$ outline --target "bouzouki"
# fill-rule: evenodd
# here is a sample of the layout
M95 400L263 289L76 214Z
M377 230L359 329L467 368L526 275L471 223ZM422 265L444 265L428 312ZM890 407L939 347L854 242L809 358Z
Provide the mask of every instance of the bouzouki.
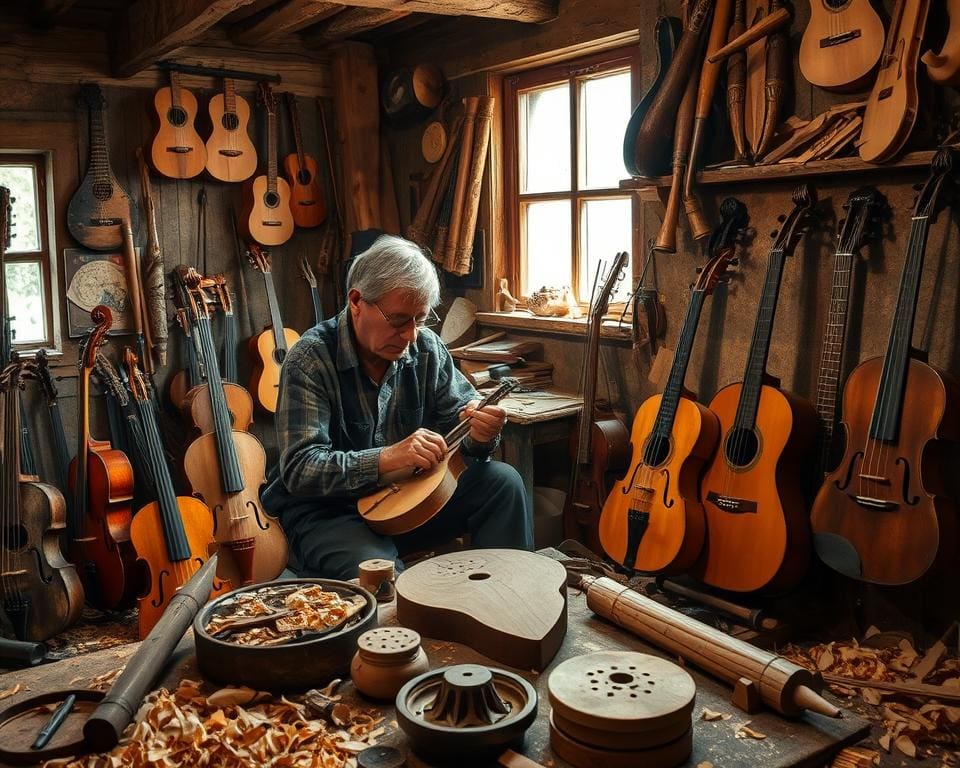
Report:
M884 50L884 29L882 21L868 0L810 0L810 18L802 37L799 53L800 71L811 84L827 90L843 92L857 90L863 86L875 68Z
M771 250L743 381L721 388L708 406L719 418L721 436L718 450L708 465L702 481L700 496L707 522L707 541L694 573L707 584L727 591L748 592L769 588L785 588L797 583L804 575L809 561L810 533L800 480L801 457L811 445L815 432L816 414L811 404L768 383L766 367L783 270L787 257L793 254L814 201L813 189L804 183L793 192L794 207L784 221Z
M229 78L224 78L224 91L211 97L208 108L213 130L206 144L206 170L216 179L228 182L241 182L251 177L256 172L258 160L255 147L247 132L250 118L250 107L246 100L236 92L235 81Z
M154 106L159 122L159 127L151 146L151 160L154 168L163 175L175 179L185 179L195 177L202 172L207 162L207 150L194 125L198 109L196 97L180 85L179 73L171 69L169 73L170 85L160 88L154 95Z
M625 475L614 487L604 504L599 523L599 538L608 556L628 569L669 574L685 571L691 567L701 552L705 533L704 513L698 497L698 483L702 468L714 450L719 436L719 422L713 413L684 393L683 384L704 302L718 283L728 280L727 269L735 263L735 238L747 224L746 206L734 198L728 198L721 204L721 224L713 233L708 248L709 259L693 287L664 394L648 398L637 411L632 430L633 457Z
M107 307L100 305L90 312L94 326L83 342L79 352L77 453L71 464L70 471L72 498L68 521L68 538L71 560L77 568L88 602L101 609L114 609L131 605L138 591L135 555L130 539L131 505L134 487L133 469L126 455L112 447L109 441L94 440L90 434L90 375L95 366L97 353L112 323L112 315Z
M320 295L318 282L315 274L306 256L301 254L300 261L300 267L302 276L309 286L314 314L314 324L318 324L324 320L322 303Z
M397 535L409 532L432 519L449 500L456 488L459 477L467 467L459 448L471 429L469 416L458 424L443 437L448 451L436 467L427 471L416 470L406 477L394 479L384 487L358 501L359 514L373 531L383 535ZM478 403L477 410L497 403L518 386L519 382L508 378Z
M865 109L861 134L858 143L860 157L867 162L883 162L893 157L905 144L913 128L919 108L919 95L917 83L918 59L930 4L929 0L897 0L894 10L879 71Z
M95 250L117 250L122 244L121 222L134 216L132 204L128 195L116 178L109 162L106 131L104 119L106 102L98 85L86 84L81 87L81 98L88 110L90 138L89 155L86 173L79 187L70 200L67 211L67 225L71 235L83 246Z
M271 320L270 328L251 338L249 344L253 367L249 389L260 406L269 412L276 413L281 367L289 348L301 338L297 332L283 326L271 269L269 254L252 242L249 247L250 263L263 274Z
M610 473L621 473L629 463L630 453L629 434L625 426L609 407L598 408L596 391L599 357L599 344L603 317L608 308L610 298L623 275L628 259L626 251L617 254L601 286L595 286L596 295L591 307L587 331L587 348L581 373L581 390L584 400L577 431L571 435L572 469L569 487L563 510L563 524L566 537L578 539L599 555L602 551L598 528L601 512L611 483Z
M896 307L885 356L867 360L853 370L844 387L843 425L846 436L845 453L839 466L827 476L813 504L812 519L818 555L833 569L852 578L879 584L906 584L922 577L938 560L951 557L956 552L956 508L945 494L950 467L945 449L947 441L957 441L960 385L953 377L927 364L911 345L929 227L955 185L957 156L953 150L941 150L934 158L931 175L921 191L914 210Z
M296 151L286 156L283 162L284 169L291 191L290 208L296 226L303 228L312 228L320 225L326 217L326 204L318 180L318 163L314 157L304 152L302 135L297 104L295 95L287 92L285 98L290 116L294 138Z
M241 223L252 240L265 246L281 245L291 238L294 230L294 221L291 209L291 192L286 180L278 176L277 157L277 134L276 130L277 108L276 99L268 84L259 83L260 98L267 113L267 173L256 177L245 184L245 205L240 218Z

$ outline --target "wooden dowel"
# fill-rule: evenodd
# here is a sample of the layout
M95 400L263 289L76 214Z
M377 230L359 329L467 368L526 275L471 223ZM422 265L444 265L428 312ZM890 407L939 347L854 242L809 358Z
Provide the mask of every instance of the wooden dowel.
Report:
M744 50L753 43L789 25L792 20L792 13L786 8L779 8L774 11L733 39L726 45L708 55L707 61L712 64L722 61L733 54Z

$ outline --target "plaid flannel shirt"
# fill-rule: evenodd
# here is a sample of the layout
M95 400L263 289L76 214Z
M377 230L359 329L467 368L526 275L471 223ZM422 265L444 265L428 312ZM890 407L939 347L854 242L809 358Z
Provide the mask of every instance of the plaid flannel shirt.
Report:
M373 491L379 483L379 454L383 447L400 441L422 426L443 435L458 423L460 410L478 394L458 369L439 337L429 329L420 330L415 341L400 360L391 363L379 386L362 370L347 310L307 331L288 353L282 367L277 411L275 417L279 451L279 464L272 469L262 499L265 508L287 525L303 513L354 507L357 498ZM461 449L468 455L487 457L497 443L475 444L468 437Z

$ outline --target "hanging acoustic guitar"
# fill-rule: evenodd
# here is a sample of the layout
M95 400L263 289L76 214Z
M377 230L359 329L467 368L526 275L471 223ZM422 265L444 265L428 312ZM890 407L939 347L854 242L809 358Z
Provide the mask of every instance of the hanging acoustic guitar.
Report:
M245 205L239 221L251 239L264 246L274 246L283 244L293 235L294 221L290 206L291 192L287 181L278 176L276 134L277 107L276 99L268 84L259 83L260 97L267 114L267 173L259 175L245 185Z
M318 163L313 156L305 153L296 96L288 92L285 97L289 112L294 136L296 151L286 156L283 162L284 169L291 191L290 209L296 226L303 228L318 227L326 219L327 207L319 184L318 173Z
M207 162L206 147L196 130L197 101L194 95L180 85L178 72L169 70L170 85L159 89L154 95L154 105L159 121L159 128L151 146L151 160L155 169L164 176L176 179L193 178L202 172Z
M250 106L244 98L237 94L234 80L225 77L223 93L214 95L210 100L208 109L213 129L211 135L206 143L206 170L216 179L228 182L241 182L251 177L256 170L258 161L255 147L248 133L248 126L250 118Z
M811 84L827 90L843 92L856 90L864 85L879 61L884 47L884 30L882 21L868 0L810 0L810 18L802 38L799 53L799 64L802 74Z

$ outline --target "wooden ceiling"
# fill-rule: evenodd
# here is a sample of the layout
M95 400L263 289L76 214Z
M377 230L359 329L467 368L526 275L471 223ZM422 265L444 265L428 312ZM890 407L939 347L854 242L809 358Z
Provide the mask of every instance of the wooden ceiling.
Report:
M201 44L206 36L224 34L238 46L253 48L276 45L293 45L315 50L344 39L357 39L377 43L443 16L464 16L515 21L519 23L542 23L557 18L559 0L344 0L340 3L321 0L33 0L30 20L36 27L92 27L109 30L113 77L130 77L183 46Z

